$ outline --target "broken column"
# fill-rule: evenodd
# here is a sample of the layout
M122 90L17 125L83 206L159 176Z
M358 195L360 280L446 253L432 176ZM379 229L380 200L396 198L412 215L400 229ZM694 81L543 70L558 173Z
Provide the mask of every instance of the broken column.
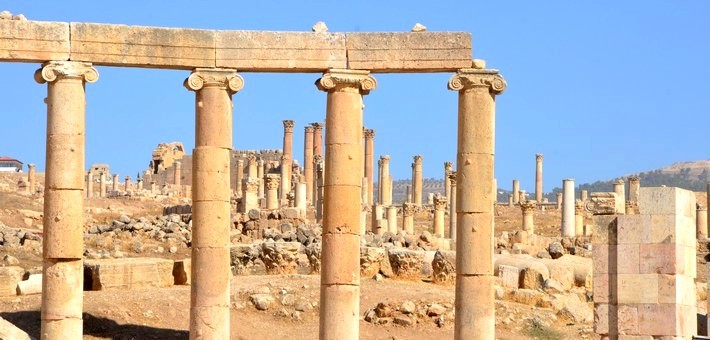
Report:
M236 162L235 177L235 192L237 196L237 197L241 197L242 193L242 184L244 168L244 162L242 159L238 159Z
M389 231L390 232L396 235L398 231L397 218L397 207L393 206L389 206L387 209L387 223Z
M708 228L707 211L707 207L703 207L703 206L698 204L696 211L696 235L698 239L704 239L708 237Z
M270 210L279 209L279 198L278 193L280 182L280 176L273 174L269 174L265 176L264 182L265 180L266 196L266 209Z
M224 69L197 69L193 71L183 84L187 89L195 92L195 147L193 151L192 176L192 260L190 319L190 338L221 339L228 339L230 335L230 240L231 218L230 157L232 146L232 95L243 87L243 80L234 70Z
M520 200L519 194L520 188L519 180L513 180L512 188L513 198L513 204L517 204L521 201Z
M412 164L412 188L413 202L417 207L422 205L422 170L422 155L416 155Z
M303 176L299 176L299 180L295 182L294 199L295 203L294 206L299 210L299 216L305 218L307 210L306 188L306 184L303 180Z
M292 146L293 140L293 134L294 120L283 120L284 131L283 138L283 155L281 163L281 195L280 197L282 200L287 199L288 194L291 192L291 181L293 158Z
M178 187L182 185L181 177L182 175L181 162L179 161L175 161L173 166L174 168L174 180L173 184Z
M367 179L367 199L366 203L370 204L374 203L373 199L374 195L374 142L375 130L371 129L363 129L364 139L364 175Z
M257 161L257 177L259 184L257 192L257 199L261 199L265 197L265 183L264 179L265 169L265 163L263 159L259 158Z
M449 176L453 169L453 162L446 161L448 162L444 162L444 186L445 196L447 199L447 206L451 201L451 185L450 181Z
M433 198L434 209L433 232L434 235L442 239L445 235L444 233L445 225L446 198L438 194Z
M260 184L260 180L253 178L245 178L242 180L242 184L241 205L242 209L240 212L244 213L248 213L251 209L260 209L258 194L258 189Z
M458 92L458 114L457 187L457 203L456 282L454 339L495 339L495 318L493 262L493 226L495 193L493 189L495 112L495 96L503 91L506 86L504 79L494 70L478 69L461 69L449 80L448 88ZM474 65L485 68L483 60L475 60Z
M575 200L574 179L563 179L563 189L561 223L561 233L563 237L575 237Z
M360 238L359 225L361 202L360 192L362 173L356 169L363 169L364 165L362 147L363 97L376 87L376 81L367 71L347 70L328 70L316 83L319 89L327 92L326 124L328 128L326 135L326 142L324 195L328 198L324 203L321 270L321 302L319 331L320 339L359 339L360 261Z
M380 185L381 189L380 204L387 206L392 205L392 179L390 173L389 167L390 163L390 155L383 155L380 157L381 171L382 174L381 179L381 183Z
M588 198L588 191L586 190L581 190L580 199L583 201L581 202L586 202Z
M306 197L308 205L314 205L313 196L313 182L314 178L313 161L313 134L314 130L313 126L306 126L304 129L304 173L306 189Z
M534 234L534 213L537 207L537 202L532 200L528 201L519 203L522 213L522 229L530 234Z
M413 203L409 202L405 202L402 204L403 218L403 229L407 234L412 235L414 232L414 226L413 219L415 211L415 207Z
M98 78L98 73L89 63L61 61L63 62L46 62L35 74L35 80L41 83L47 83L47 125L45 182L43 224L44 228L43 243L43 271L40 338L45 339L81 339L83 328L82 310L83 304L83 245L84 205L83 201L85 156L85 82L94 83Z
M543 189L543 154L536 154L536 165L535 188L535 199L538 203L542 203Z
M448 204L449 206L449 239L456 240L457 219L456 208L457 210L456 200L457 186L456 175L456 171L451 170L448 175L450 186L450 199Z
M29 182L28 189L30 194L34 195L36 190L35 168L35 164L28 164L28 184Z
M638 203L640 188L640 177L636 175L633 175L628 177L629 192L628 197L628 201L636 203Z
M127 193L128 192L130 188L131 180L130 176L126 176L124 180L124 189Z
M557 209L559 210L563 209L562 208L563 192L557 192L556 195L556 199Z
M107 188L106 183L106 175L103 171L102 173L101 171L99 180L100 182L100 192L99 197L104 198L106 197Z
M87 174L86 179L86 197L88 198L92 198L93 196L93 185L94 181L93 178L93 174L90 170Z
M118 191L119 175L120 174L113 174L112 185L112 190L114 193Z

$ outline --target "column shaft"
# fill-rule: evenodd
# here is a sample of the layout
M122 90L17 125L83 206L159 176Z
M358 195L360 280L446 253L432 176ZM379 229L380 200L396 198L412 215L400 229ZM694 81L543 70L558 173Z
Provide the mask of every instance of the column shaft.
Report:
M563 189L562 198L561 232L563 237L575 237L575 200L574 179L565 179L563 182L562 191Z
M456 208L456 195L457 191L456 178L456 172L451 170L448 176L450 183L450 191L449 212L449 236L452 240L456 240L457 219Z
M412 177L412 190L413 198L415 205L420 206L422 205L422 196L423 192L422 187L423 183L422 176L422 157L423 156L419 155L414 156L414 161L412 165L413 174Z
M313 136L314 128L311 126L306 126L304 134L304 173L306 189L306 199L308 205L314 205L313 195L314 191L313 186L314 179L313 156Z
M543 189L543 154L536 154L536 165L535 188L535 198L538 203L542 203Z
M513 180L513 186L512 190L513 196L513 204L518 204L520 201L519 193L520 187L519 180Z
M294 120L284 120L283 123L284 128L283 143L283 156L281 165L282 169L281 188L281 199L284 200L286 199L291 190L291 177L293 161L293 154L292 149Z
M367 204L374 204L373 196L374 198L374 142L375 130L369 129L364 129L364 144L365 142L364 153L365 158L364 165L364 175L367 179Z

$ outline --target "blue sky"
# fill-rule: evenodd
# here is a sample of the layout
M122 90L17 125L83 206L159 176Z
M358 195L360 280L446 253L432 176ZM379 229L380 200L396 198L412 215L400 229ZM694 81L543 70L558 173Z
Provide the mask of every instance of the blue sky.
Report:
M323 1L199 1L149 1L0 1L0 7L33 20L114 23L135 25L224 29L308 31L316 21L325 21L331 32L366 31L408 31L418 21L433 31L465 31L473 33L473 57L486 59L489 67L499 69L509 83L507 91L497 98L496 137L496 175L500 188L510 189L512 179L521 179L521 189L534 190L535 153L544 153L544 191L561 186L562 178L574 178L583 183L661 167L675 162L710 158L705 136L710 129L709 115L710 43L710 1L489 1L485 2L354 1L347 3ZM188 150L194 146L194 94L181 87L189 72L99 67L99 82L87 85L87 163L109 163L113 171L133 177L148 166L152 149L160 142L182 141ZM410 178L412 155L424 155L424 177L442 177L443 161L456 159L456 94L445 88L451 74L411 74L403 75L376 75L380 86L365 98L365 125L376 130L375 155L391 154L391 172L396 179ZM296 160L302 161L303 126L325 118L325 95L313 86L318 74L244 74L245 88L234 96L234 147L240 149L281 148L282 119L295 119L294 150ZM0 153L44 168L46 109L42 101L47 88L34 82L32 75L38 64L0 63L0 115L4 129L0 142Z

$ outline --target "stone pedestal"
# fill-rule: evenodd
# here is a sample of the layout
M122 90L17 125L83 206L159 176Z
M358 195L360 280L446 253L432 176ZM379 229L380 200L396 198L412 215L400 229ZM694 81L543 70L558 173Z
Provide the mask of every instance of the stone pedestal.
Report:
M417 206L422 206L422 195L423 191L422 184L423 186L422 177L422 155L416 155L412 164L412 195L413 203Z
M316 83L319 89L327 92L326 124L328 128L326 135L326 142L324 195L328 198L324 203L323 229L322 242L319 339L333 339L354 340L359 338L360 262L360 234L359 225L361 201L360 192L362 173L356 169L363 169L364 165L362 147L363 96L376 87L375 79L366 71L346 70L328 70Z
M520 188L519 180L513 180L512 188L513 198L513 204L517 204L521 201L520 200L519 194Z
M313 154L313 134L314 128L311 126L306 126L304 129L304 159L303 157L304 165L304 173L306 189L306 193L307 205L314 205L313 195L314 191L313 187L314 179Z
M522 213L522 230L526 231L530 235L534 233L534 213L537 208L537 201L532 201L521 202L520 205Z
M449 236L452 240L456 240L457 218L456 210L457 206L456 202L457 188L456 171L451 170L448 177L450 185L450 198L448 203L449 207Z
M230 251L231 207L230 164L232 143L232 95L243 87L243 79L232 70L224 69L195 69L183 84L187 89L195 92L195 146L192 163L192 261L190 315L190 338L225 339L230 338Z
M458 91L458 105L457 200L456 284L454 337L458 340L469 339L495 339L495 318L493 262L494 210L495 193L493 189L495 112L495 96L505 89L506 83L496 70L464 69L457 72L448 83L449 89Z
M389 232L390 232L396 235L398 233L397 214L397 207L393 206L389 206L387 209L387 216L388 228Z
M279 197L278 192L280 184L280 177L274 174L270 174L265 176L264 181L265 181L266 197L266 209L270 210L279 209Z
M564 179L562 188L563 192L561 222L561 235L564 237L575 237L575 200L574 179Z
M98 78L98 73L89 63L71 62L47 62L35 74L35 79L40 83L47 83L47 137L43 224L44 228L43 243L42 297L41 310L41 338L46 339L82 339L83 275L83 245L84 205L83 201L85 158L85 82L95 82Z
M402 206L403 206L403 229L407 234L412 235L414 232L414 219L413 219L415 211L415 207L413 203L409 202L404 202Z
M437 237L441 238L445 237L445 219L446 205L447 201L445 197L437 195L433 199L434 209L433 234Z
M535 188L535 199L538 203L542 203L543 191L543 154L536 154L536 165Z

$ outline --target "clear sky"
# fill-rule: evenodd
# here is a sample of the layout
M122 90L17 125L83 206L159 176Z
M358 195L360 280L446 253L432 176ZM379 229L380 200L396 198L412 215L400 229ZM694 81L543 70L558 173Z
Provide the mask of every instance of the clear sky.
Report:
M33 20L89 22L216 29L308 31L315 22L324 21L332 32L365 31L408 31L419 21L431 31L465 31L473 33L473 57L487 60L488 67L499 69L508 82L508 90L497 98L496 145L496 176L501 189L510 189L512 179L521 179L521 189L534 190L535 153L544 153L544 192L560 186L562 178L574 178L583 183L661 167L675 162L710 158L706 137L710 128L710 85L710 19L709 1L359 1L339 2L329 1L66 1L0 1L0 8ZM182 141L190 151L194 140L194 94L181 86L189 71L177 71L98 67L100 77L97 83L87 84L87 167L92 163L109 163L113 172L133 176L148 166L152 150L159 142ZM412 155L423 154L425 177L442 178L444 160L455 160L457 95L445 88L451 74L411 74L403 75L376 75L380 86L365 98L365 126L376 130L375 155L391 154L391 172L396 179L410 178ZM325 118L325 96L313 84L318 74L244 74L245 88L234 96L234 147L238 149L281 148L283 119L295 119L294 157L302 163L303 126ZM42 101L47 87L35 83L32 75L38 64L0 63L0 116L2 120L1 153L44 168L46 108Z

